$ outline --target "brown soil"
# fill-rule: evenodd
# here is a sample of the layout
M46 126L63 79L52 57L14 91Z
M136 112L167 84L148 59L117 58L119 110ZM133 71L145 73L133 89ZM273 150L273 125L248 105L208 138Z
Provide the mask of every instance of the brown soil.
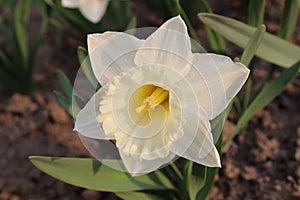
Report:
M76 55L76 49L78 45L85 45L84 38L79 38L67 31L63 34L53 28L48 31L39 54L34 78L36 85L36 90L31 97L25 97L18 94L9 95L1 90L0 113L0 200L23 200L27 199L38 200L61 199L87 199L91 200L102 199L118 199L112 194L87 190L63 183L37 170L26 158L30 155L41 155L87 157L88 153L81 143L76 133L72 131L73 127L73 120L59 105L56 101L52 91L60 89L55 74L56 69L62 69L72 81L79 67ZM299 104L300 94L300 76L288 86L286 90L269 105L252 119L245 131L241 132L225 151L222 160L222 166L209 199L227 199L231 200L246 199L286 199L291 200L300 198L300 108ZM227 0L222 1L211 1L216 13L222 14L244 20L246 15L238 0L231 4ZM279 11L282 7L282 1L267 1L266 19L268 31L275 33L278 29ZM270 67L264 62L260 62L255 72L256 89ZM162 22L152 13L148 18L144 18L140 24L158 24ZM231 57L240 56L241 50L228 43ZM298 23L297 30L292 40L299 45L300 41L300 27ZM228 133L235 125L228 120L224 129ZM201 40L205 40L203 27L199 25L198 31ZM134 6L140 5L137 2ZM280 69L275 74L279 74ZM135 12L139 15L136 8Z

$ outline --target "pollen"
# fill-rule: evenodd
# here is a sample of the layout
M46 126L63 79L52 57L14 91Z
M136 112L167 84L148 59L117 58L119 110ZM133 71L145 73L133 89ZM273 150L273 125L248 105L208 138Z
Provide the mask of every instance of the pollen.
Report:
M169 99L169 91L162 88L158 86L154 86L155 88L155 89L150 96L146 97L142 102L140 106L137 109L136 107L136 112L139 113L140 113L144 110L150 111L150 110L155 108L156 106L161 104L167 100Z

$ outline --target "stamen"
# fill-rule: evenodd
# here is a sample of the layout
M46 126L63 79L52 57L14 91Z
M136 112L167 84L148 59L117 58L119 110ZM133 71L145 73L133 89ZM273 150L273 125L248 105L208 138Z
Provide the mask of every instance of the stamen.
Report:
M140 113L147 108L148 111L156 106L160 104L167 99L169 95L169 91L162 89L164 88L158 87L152 93L151 95L143 100L141 106L140 105L137 109L136 107L136 112Z

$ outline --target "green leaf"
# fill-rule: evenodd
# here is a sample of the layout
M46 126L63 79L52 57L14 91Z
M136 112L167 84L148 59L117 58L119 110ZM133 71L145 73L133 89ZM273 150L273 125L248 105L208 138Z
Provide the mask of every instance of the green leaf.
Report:
M169 1L171 0L164 1L160 0L143 0L143 1L151 10L152 11L156 13L159 17L165 20L169 18L178 14L176 7L176 5L174 1L173 0Z
M249 66L250 63L256 52L258 48L261 43L262 39L263 39L266 28L265 25L261 25L253 34L250 38L246 46L242 56L241 59L241 63L242 63L247 66Z
M81 97L75 92L75 94L73 94L72 100L72 104L70 106L71 111L72 109L72 114L70 114L74 117L72 118L76 118L76 117L79 112L84 106L85 104Z
M196 163L193 163L192 169L189 180L189 196L191 200L195 200L198 192L202 189L204 185L207 177L207 167L200 165Z
M81 68L86 77L94 88L98 88L97 87L99 84L93 72L90 60L88 54L87 50L83 47L79 46L77 49L77 51L78 59L81 64Z
M113 0L115 1L110 1L106 12L106 18L109 22L109 28L107 29L119 31L123 31L127 28L128 24L132 21L132 17L131 10L129 5L129 1L119 0Z
M220 35L216 32L211 29L206 25L205 24L205 28L207 36L208 39L212 50L217 53L226 54L227 50L225 42L222 36ZM206 0L200 0L200 11L203 12L212 13L212 10Z
M57 91L53 91L56 98L59 103L71 116L73 115L71 103L70 102L64 95Z
M266 83L260 92L254 99L252 102L244 112L238 122L235 128L231 134L225 142L223 146L225 147L238 133L241 129L243 129L249 120L260 110L272 101L276 96L280 94L293 79L297 76L300 66L300 61L298 61L298 62L280 74L281 75L272 81L273 82Z
M22 58L23 63L23 67L27 68L31 66L27 66L28 60L28 54L29 54L28 50L26 26L27 26L29 17L31 4L31 0L21 0L23 1L18 1L15 8L15 17L14 21L15 31L16 37Z
M166 176L159 171L154 172L150 174L145 175L136 177L132 177L130 174L113 169L108 167L100 162L93 159L83 158L66 158L58 157L30 156L29 158L32 163L38 168L44 172L60 180L73 185L81 187L100 191L115 192L123 192L143 190L174 190L175 188ZM95 164L98 163L98 165L95 171ZM110 162L116 162L118 161L110 160Z
M56 72L57 77L59 81L60 86L61 86L68 98L68 99L72 99L73 88L69 80L66 76L62 71L58 69Z
M249 25L256 27L260 26L263 22L264 18L265 6L265 0L249 0L248 9L248 21Z
M137 21L135 17L132 17L128 24L127 23L126 30L128 31L126 31L129 35L128 30L130 30L135 29L137 24ZM134 34L133 32L132 35Z
M4 17L2 16L0 16L0 29L2 36L6 41L11 42L12 39L10 38L12 37L10 33L8 28L5 23L4 23L2 18ZM1 8L0 11L2 11Z
M115 196L116 195L120 198L126 200L164 200L158 196L151 194L149 194L141 192L115 192Z
M227 108L226 110L225 110L215 118L214 119L210 121L213 138L215 143L218 141L221 134L223 130L224 124L231 108L232 104L230 104Z
M44 1L39 1L34 5L37 6L40 12L42 19L40 26L40 29L38 30L34 40L32 43L29 54L30 61L29 62L30 64L28 65L33 66L35 65L36 55L39 48L42 42L44 36L46 32L48 25L49 18L48 17L49 14L45 3ZM32 73L33 68L32 66L30 74L31 73Z
M179 0L174 0L177 6L177 8L179 12L179 13L182 17L185 22L185 23L187 26L190 37L196 41L200 44L200 41L191 23L190 22L190 21L186 13L182 7Z
M300 48L276 36L272 35L266 32L260 46L259 46L257 50L256 55L270 62L281 66L288 67L292 65L297 62L300 56ZM249 39L256 29L246 24L236 20L218 15L206 13L201 13L198 15L201 21L230 41L243 48L245 48Z
M291 36L295 28L298 17L298 5L300 1L298 0L285 0L284 8L281 21L280 20L280 25L279 29L278 36L285 39L289 39Z
M218 33L214 31L210 28L207 26L205 26L206 33L212 50L217 53L224 54L226 54L227 50L226 45L224 40Z

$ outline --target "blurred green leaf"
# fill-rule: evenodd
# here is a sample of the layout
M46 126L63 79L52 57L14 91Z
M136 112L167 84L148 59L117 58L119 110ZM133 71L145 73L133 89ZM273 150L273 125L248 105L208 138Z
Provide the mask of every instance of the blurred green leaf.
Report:
M2 34L1 34L8 43L10 43L12 39L12 36L10 32L9 33L9 29L3 21L2 17L4 16L0 16L0 30ZM1 11L2 11L1 7L0 10Z
M206 25L205 24L205 28L208 39L212 50L217 53L226 54L227 50L225 42L222 36L218 34L218 33L214 31ZM203 12L212 13L212 10L209 5L207 1L205 0L200 0L200 11Z
M35 6L37 6L41 14L42 19L41 23L40 28L32 43L29 53L29 59L30 57L29 65L32 66L35 64L35 60L36 58L37 52L42 42L44 36L47 30L49 19L49 12L44 1L39 1L35 3ZM30 73L32 73L33 68L30 69L32 69Z
M298 5L300 1L298 0L285 0L284 8L281 21L280 20L280 25L279 29L278 36L285 39L289 39L291 36L295 28L298 17Z
M81 64L81 68L86 77L94 88L96 89L99 83L98 82L93 72L90 60L88 54L87 50L83 47L79 46L77 49L77 51L78 59Z
M265 8L265 0L249 0L248 7L248 21L249 25L253 25L251 26L257 27L263 24Z
M130 22L132 22L132 17L131 10L129 5L129 1L119 0L112 0L114 1L110 1L106 12L106 18L109 22L109 27L106 29L118 31L125 31Z
M246 46L241 58L241 63L242 63L247 66L249 66L249 65L257 50L260 45L265 33L266 28L265 25L261 25L261 26L257 28L257 29L250 38Z
M164 200L158 196L151 194L149 194L141 192L115 192L116 195L120 198L124 200Z
M123 172L110 168L100 162L96 172L95 174L94 168L95 162L99 162L93 159L83 158L63 158L36 156L30 156L29 158L32 163L38 168L44 172L60 180L73 185L85 188L102 191L113 192L123 192L141 190L173 190L175 189L170 181L159 171L154 172L150 174L145 175L136 177L132 177L130 174ZM111 160L112 163L115 160Z
M127 25L126 27L126 31L128 34L128 30L131 30L136 28L137 22L136 18L134 17L133 16ZM134 34L133 32L132 35Z
M174 16L179 13L178 12L178 11L174 0L169 0L165 1L159 0L143 0L143 2L145 2L147 6L161 18L165 20Z
M73 111L70 113L73 118L75 119L77 115L79 112L83 107L80 107L79 102L78 104L76 97L75 99L73 95L72 102L70 105L70 109Z
M19 46L23 62L23 67L27 68L30 66L26 66L27 64L29 54L28 50L27 37L27 29L26 25L28 24L29 17L31 5L31 0L23 0L21 1L17 1L17 3L15 9L15 19L14 21L16 38Z
M276 96L280 94L293 79L297 76L300 66L300 61L296 63L288 69L287 69L283 72L275 79L271 82L267 82L263 87L262 89L247 108L242 115L237 124L235 128L231 134L225 142L223 146L225 147L238 133L240 130L244 128L249 120L260 110L272 101Z
M191 23L190 22L190 21L185 11L182 7L179 0L173 0L176 2L177 8L181 17L182 17L185 22L186 25L188 29L189 34L192 39L196 41L200 44L200 41Z
M63 89L68 98L68 99L72 99L73 88L69 80L66 76L61 70L57 69L56 74L59 81L60 85Z
M195 200L198 192L202 189L204 185L206 180L207 171L207 167L200 165L196 163L193 163L191 174L189 180L189 196L191 200Z
M221 134L223 130L224 124L228 115L229 111L230 107L231 109L231 103L226 110L225 110L215 118L214 119L210 121L213 138L215 143L218 141Z
M33 70L35 65L37 48L39 48L43 36L46 30L47 24L47 13L46 11L40 8L45 8L45 5L43 1L39 1L34 4L33 5L32 0L17 0L13 1L9 1L0 8L1 13L0 20L0 30L3 36L5 46L7 47L0 50L0 64L2 69L9 77L2 81L4 90L9 90L9 92L17 92L28 95L33 91L34 87L32 76ZM32 7L39 9L38 10L42 17L41 30L39 29L33 31L29 29L31 23L30 19ZM31 35L29 39L29 31Z
M54 91L55 96L60 105L72 116L73 114L70 101L62 94L60 92L56 91Z
M270 34L266 32L260 46L259 46L257 50L256 55L270 62L281 66L288 67L292 65L297 62L300 56L300 48L280 38ZM201 13L198 15L201 21L230 41L243 48L245 48L249 39L256 29L246 24L236 20L218 15L207 13Z

